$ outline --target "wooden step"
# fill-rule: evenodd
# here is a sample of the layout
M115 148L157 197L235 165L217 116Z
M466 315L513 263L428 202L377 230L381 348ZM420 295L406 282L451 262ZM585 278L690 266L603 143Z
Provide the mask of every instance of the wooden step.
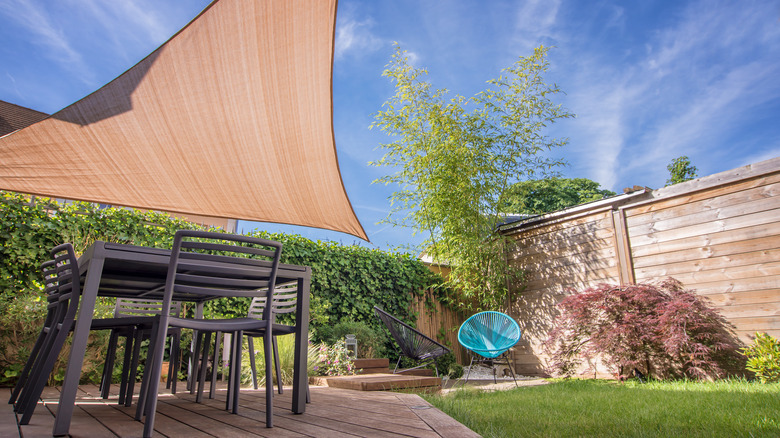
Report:
M433 369L421 368L420 369L408 370L401 369L396 372L396 374L410 375L417 376L435 376L435 373Z
M361 370L357 373L364 374L389 373L389 360L386 358L380 358L376 359L357 359L353 360L353 364L356 369Z
M364 358L354 359L353 364L358 368L389 368L389 359L385 358L372 358L368 359Z
M311 383L317 385L325 385L338 388L365 391L377 391L435 387L441 387L441 379L436 377L420 376L397 374L367 374L362 375L331 377L311 377Z

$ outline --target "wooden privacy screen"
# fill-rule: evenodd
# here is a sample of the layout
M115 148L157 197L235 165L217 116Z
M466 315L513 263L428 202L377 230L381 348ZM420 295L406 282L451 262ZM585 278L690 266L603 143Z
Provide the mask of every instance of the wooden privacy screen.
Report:
M749 336L759 330L780 337L780 195L780 157L767 161L649 192L638 192L561 211L512 225L503 230L517 242L511 263L514 267L528 271L529 280L524 290L512 287L509 310L523 328L523 344L515 351L514 358L520 374L542 374L545 359L540 344L546 338L555 314L555 306L566 294L602 283L648 282L671 276L681 281L685 287L709 298L716 308L736 326L737 333L744 342L750 342Z
M345 232L367 240L367 236L352 209L340 176L332 125L332 71L336 0L224 0L215 2L165 44L116 79L90 95L42 121L0 138L0 188L24 193L189 214L311 226Z

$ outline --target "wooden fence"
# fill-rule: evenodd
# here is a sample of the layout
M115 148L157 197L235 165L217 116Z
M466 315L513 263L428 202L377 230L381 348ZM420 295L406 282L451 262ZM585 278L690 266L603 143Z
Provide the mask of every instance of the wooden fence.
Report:
M410 307L412 312L417 314L416 327L420 332L450 348L455 355L457 360L461 364L468 364L469 360L468 353L459 343L457 339L457 332L460 326L469 315L459 311L455 311L441 304L433 295L432 291L428 291L422 295L413 299Z
M544 374L546 358L541 347L556 314L555 305L567 294L601 283L624 284L662 279L671 276L681 281L685 286L710 299L712 303L735 327L740 339L747 343L757 330L780 337L780 196L780 157L770 160L653 191L646 189L504 226L502 231L513 238L517 245L511 256L511 266L527 272L527 284L511 286L508 310L520 323L524 334L522 343L513 353L514 362L521 374ZM607 372L597 364L590 364L588 369Z

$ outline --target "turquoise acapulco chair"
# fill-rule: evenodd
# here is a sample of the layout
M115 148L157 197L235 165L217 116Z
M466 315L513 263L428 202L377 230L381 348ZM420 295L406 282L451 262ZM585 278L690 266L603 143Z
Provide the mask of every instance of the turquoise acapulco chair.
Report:
M464 385L468 380L472 367L476 363L493 367L494 383L497 383L495 365L501 363L506 363L517 386L517 382L507 352L520 341L521 335L520 328L516 321L504 313L492 311L484 311L476 314L467 319L460 327L458 333L458 340L461 345L468 350L471 356L471 361Z

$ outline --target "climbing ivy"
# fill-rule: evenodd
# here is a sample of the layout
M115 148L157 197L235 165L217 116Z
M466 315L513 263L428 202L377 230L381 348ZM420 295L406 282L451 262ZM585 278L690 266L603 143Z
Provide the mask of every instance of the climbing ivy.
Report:
M176 229L205 229L163 213L145 212L121 208L102 208L98 205L80 202L64 204L47 198L34 198L14 193L0 191L0 327L10 336L0 335L0 365L10 368L19 346L9 346L10 338L26 339L22 332L39 330L40 324L32 321L43 314L38 306L14 306L14 318L7 316L15 300L35 303L42 295L39 266L47 258L50 248L65 242L72 242L78 254L99 240L163 248L171 248ZM343 321L359 321L374 326L378 325L372 309L376 305L413 324L417 317L409 312L410 302L415 295L441 282L441 278L428 270L419 260L407 254L391 253L359 246L345 246L332 242L313 241L297 235L269 233L258 231L246 234L283 242L282 262L310 266L312 270L311 293L311 325L315 339L318 327ZM246 315L248 303L244 300L224 299L208 303L205 309L207 317ZM29 308L29 315L19 316L20 307L22 312Z

